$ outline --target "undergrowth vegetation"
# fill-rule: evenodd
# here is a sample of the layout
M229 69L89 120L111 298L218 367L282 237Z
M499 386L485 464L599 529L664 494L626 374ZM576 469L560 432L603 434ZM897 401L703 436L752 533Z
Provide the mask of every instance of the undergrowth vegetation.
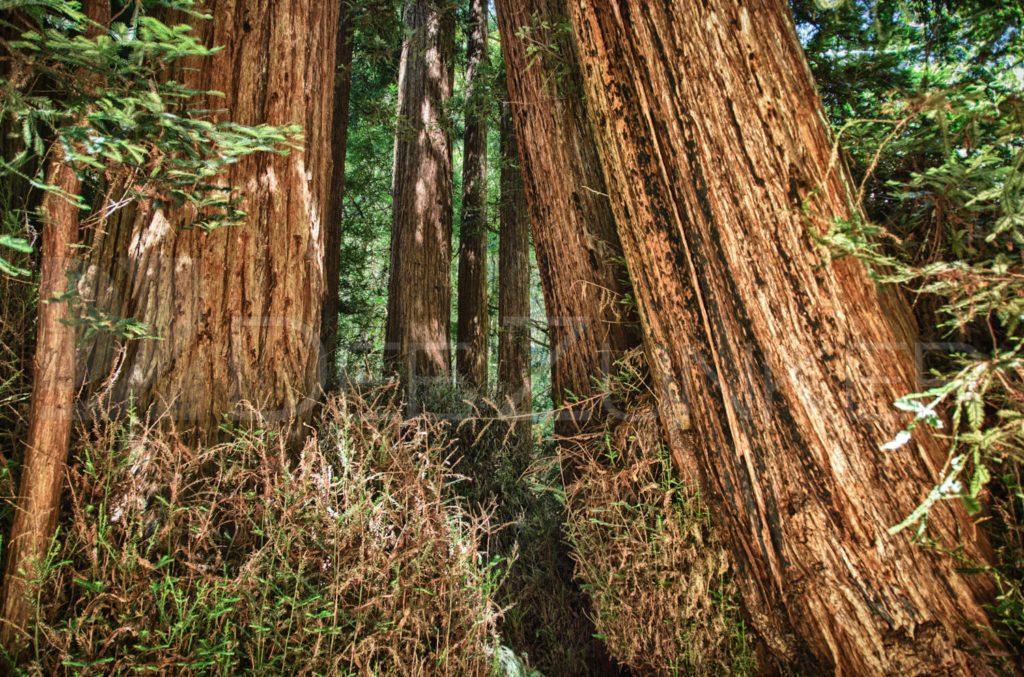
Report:
M566 505L554 438L537 443L530 415L509 416L509 409L481 395L472 396L450 387L431 391L422 403L428 411L445 412L446 432L455 443L455 469L462 479L453 488L473 507L490 515L494 528L488 531L485 546L486 558L507 562L507 576L495 595L504 612L498 624L502 641L520 657L523 674L533 671L548 675L601 675L616 670L600 641L594 637L596 630L590 616L588 599L573 578L573 565L564 532Z
M710 515L697 487L679 480L664 445L653 397L645 387L643 354L638 348L623 358L608 395L623 416L610 418L602 434L585 436L562 445L561 464L572 473L564 490L568 509L565 529L579 579L590 600L598 633L614 658L638 674L671 675L740 675L754 672L753 643L740 612L738 587L731 579L730 559L711 522Z
M274 430L232 431L232 442L197 449L141 423L95 426L79 445L71 468L65 518L46 565L37 573L36 623L29 630L31 659L22 674L260 674L489 675L498 657L496 590L505 570L481 556L488 516L470 512L450 490L449 447L436 443L436 422L424 417L404 421L385 390L372 402L352 395L328 402L322 423L299 452L290 452L283 436Z
M10 530L13 502L17 489L14 472L17 459L21 456L21 442L27 429L27 416L30 387L30 376L26 366L31 363L30 337L24 328L33 326L32 320L35 289L17 279L0 279L0 532L6 537Z

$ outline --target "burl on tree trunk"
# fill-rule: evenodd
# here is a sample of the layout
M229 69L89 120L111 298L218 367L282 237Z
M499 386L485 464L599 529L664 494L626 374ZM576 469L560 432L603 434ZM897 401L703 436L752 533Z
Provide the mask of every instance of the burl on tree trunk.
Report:
M585 75L587 99L645 332L668 359L666 366L692 410L701 475L738 566L737 579L753 624L780 661L815 674L975 674L987 671L983 660L970 656L967 623L988 624L983 606L992 591L986 579L957 572L959 561L914 545L906 532L891 537L886 529L907 517L937 480L945 455L944 444L919 425L912 444L886 452L880 448L909 422L891 403L917 387L911 346L895 331L862 264L851 258L830 262L809 234L808 218L823 223L855 214L847 177L833 160L832 139L787 6L780 0L680 0L671 4L631 0L571 0L569 9ZM932 508L930 532L973 562L986 563L985 540L958 506L948 502Z

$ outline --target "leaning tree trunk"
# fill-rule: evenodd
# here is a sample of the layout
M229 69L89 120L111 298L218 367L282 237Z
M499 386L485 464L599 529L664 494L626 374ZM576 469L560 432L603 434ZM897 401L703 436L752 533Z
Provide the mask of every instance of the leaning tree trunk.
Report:
M302 417L313 405L319 385L319 333L323 287L323 227L330 174L330 142L338 3L258 0L240 6L232 0L209 0L200 6L213 20L180 16L206 46L224 46L212 56L186 58L174 76L194 90L224 92L224 96L208 96L198 106L220 111L217 118L244 125L301 125L304 147L285 156L269 153L246 155L217 178L222 186L235 188L246 217L241 225L207 231L187 228L196 216L188 209L149 203L110 221L94 238L92 269L86 277L98 304L120 316L141 319L162 341L132 341L119 358L117 343L101 338L90 347L88 374L96 380L113 373L113 386L105 392L116 402L132 402L140 411L156 405L178 422L195 425L201 432L212 433L228 413L242 418L255 411L264 421Z
M338 385L338 327L340 258L343 206L345 187L345 166L347 146L353 51L353 8L350 0L341 0L337 34L333 113L331 137L331 179L324 224L324 293L320 337L324 358L325 372L323 376L325 390L330 391Z
M458 376L469 389L480 392L486 391L488 375L488 323L489 315L487 285L487 93L482 81L488 63L488 0L470 0L470 30L467 46L465 128L463 167L462 213L460 226L456 367Z
M384 357L387 368L396 370L407 380L409 401L415 399L415 387L420 379L446 376L451 373L450 330L452 207L452 147L448 120L444 110L453 90L454 9L429 0L408 3L404 12L408 35L403 47L399 77L398 114L394 155L391 256Z
M571 407L557 422L559 433L571 434L593 416L595 402L615 361L626 351L640 344L636 316L624 301L629 294L625 271L620 262L621 250L584 104L580 77L570 39L552 28L565 19L565 5L558 0L500 0L496 1L512 118L518 140L523 179L550 330L552 359L552 396L556 406L567 405L575 397L587 402L586 407Z
M75 393L75 328L67 323L73 316L67 301L49 301L66 290L69 283L65 273L71 270L76 251L74 245L78 238L78 204L73 201L80 193L81 183L57 142L52 148L46 183L62 193L48 192L42 202L42 260L38 295L39 301L36 351L26 447L22 464L20 486L10 537L5 544L6 562L0 623L0 642L12 656L17 654L31 618L31 606L27 592L35 564L44 558L56 526L70 437Z
M912 512L936 480L944 458L944 444L919 425L912 444L886 452L880 447L908 422L891 403L917 387L911 350L892 327L864 267L852 257L829 263L809 232L809 220L819 229L855 213L847 178L832 156L833 143L788 10L782 0L682 0L668 4L623 0L573 0L570 13L585 72L587 97L645 331L667 358L666 368L692 407L701 469L714 511L724 525L739 571L738 580L753 624L780 660L800 663L807 674L967 674L987 671L983 661L966 653L960 642L971 643L964 622L988 625L983 605L991 591L986 580L958 572L956 560L914 545L906 532L891 537L886 530ZM946 503L933 507L929 527L947 548L963 542L965 558L985 564L984 540L959 507Z
M612 410L606 384L618 358L640 344L638 319L630 305L627 275L621 261L621 251L582 94L582 83L571 40L559 28L566 20L565 0L496 0L496 8L506 71L509 105L520 157L521 173L547 315L551 348L552 400L561 409L555 423L567 478L579 472L573 463L573 445L589 443L618 412ZM578 668L578 674L617 674L617 670L601 640L595 637Z

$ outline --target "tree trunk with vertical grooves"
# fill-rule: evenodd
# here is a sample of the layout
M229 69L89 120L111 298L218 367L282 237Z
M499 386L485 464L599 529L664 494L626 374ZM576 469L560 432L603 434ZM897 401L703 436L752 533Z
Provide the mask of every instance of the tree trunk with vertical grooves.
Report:
M503 101L501 108L500 127L500 152L499 267L497 390L502 407L509 407L512 414L525 415L532 411L532 395L530 345L530 305L529 224L518 151L508 103ZM517 437L524 441L530 440L530 420L524 420L518 427Z
M217 118L245 125L301 125L303 145L286 156L263 152L245 156L217 178L223 186L236 188L246 217L244 223L207 232L188 228L195 215L182 208L145 204L114 219L93 240L93 266L85 280L100 305L120 316L142 319L162 341L132 341L118 359L116 342L100 339L89 347L87 375L99 379L113 373L112 387L105 393L116 402L130 402L142 412L154 404L155 411L209 435L227 415L245 419L254 410L266 421L302 418L312 407L319 387L319 336L323 290L323 227L330 177L330 141L338 2L208 0L199 7L212 16L211 21L176 15L177 21L193 24L193 34L208 46L223 46L214 56L185 58L173 76L195 90L224 92L199 104L221 112Z
M62 193L47 192L42 199L42 254L38 292L38 318L28 432L22 465L19 491L10 537L5 544L5 570L0 608L0 643L13 658L21 651L32 613L28 587L36 563L44 559L56 528L71 434L75 395L75 330L69 323L73 315L67 302L47 302L67 290L67 274L75 265L79 225L78 206L73 200L81 196L81 183L58 140L52 147L45 182ZM93 40L110 21L110 0L84 0L82 12L94 23L86 27L86 36Z
M575 398L588 399L604 391L603 383L617 358L640 343L636 318L623 301L629 293L613 216L607 198L597 152L586 118L587 112L572 44L567 35L551 30L565 19L565 4L559 0L500 0L496 1L512 118L518 140L524 187L532 225L533 238L550 327L552 359L552 397L557 407ZM562 415L556 425L559 433L570 434L592 416L595 402Z
M862 265L852 257L827 263L808 232L808 219L849 218L855 211L847 178L832 158L832 140L786 4L778 0L681 0L667 5L625 0L571 0L570 13L585 73L587 98L645 331L667 358L666 367L691 407L705 492L739 566L738 578L752 623L779 659L809 674L900 675L986 674L985 662L967 654L958 642L971 642L963 621L988 625L983 606L991 591L988 581L956 572L957 561L913 545L906 532L891 537L886 530L914 510L936 481L945 455L944 444L919 425L911 444L889 452L879 448L909 421L891 405L898 396L917 389L911 347L900 342ZM947 547L964 542L964 556L984 564L987 545L957 504L933 506L929 526Z
M347 146L353 48L353 34L352 9L351 0L341 0L338 22L332 127L331 136L331 179L324 224L324 293L320 337L324 358L325 371L323 378L325 390L332 390L338 386L338 331L340 256L342 228L343 205L345 189L345 166Z
M398 113L394 156L391 259L384 355L386 368L398 371L413 389L419 379L449 376L451 372L450 331L452 207L452 149L449 123L443 109L453 93L454 8L429 0L408 3L404 12L408 36L403 46L399 78Z
M488 321L489 317L487 285L487 93L481 82L481 72L488 64L488 0L470 0L470 33L468 37L465 83L466 94L462 205L459 241L456 368L458 376L471 391L486 392L488 374Z
M28 433L22 466L19 492L10 538L5 544L6 559L0 627L0 641L11 655L16 655L24 640L31 613L30 601L27 595L35 564L44 558L56 526L72 424L75 390L75 329L64 321L72 319L68 302L46 302L67 289L68 281L65 274L71 269L76 253L74 246L78 237L78 206L67 197L48 191L42 201L42 258L38 296L39 300L37 334ZM81 184L72 167L64 162L64 152L57 142L52 146L46 183L75 198L80 194Z

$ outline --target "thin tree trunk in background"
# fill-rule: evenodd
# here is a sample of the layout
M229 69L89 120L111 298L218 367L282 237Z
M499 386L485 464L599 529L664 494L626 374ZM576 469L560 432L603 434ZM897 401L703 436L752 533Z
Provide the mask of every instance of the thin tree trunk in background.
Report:
M512 119L518 141L524 187L532 225L534 246L548 315L552 357L552 398L557 407L578 399L586 400L603 392L605 380L615 361L626 351L640 344L637 320L631 308L622 302L629 293L625 270L621 264L621 250L582 96L582 87L571 40L550 28L565 20L565 4L559 0L498 0L496 4L506 69ZM557 422L557 431L570 435L589 419L600 402L588 401L588 406L574 410Z
M43 200L42 257L38 295L39 299L37 333L28 433L22 467L19 493L10 537L5 543L6 559L0 631L0 641L12 655L17 653L31 618L31 606L27 594L35 563L44 558L56 526L71 430L75 391L75 328L63 322L72 318L68 302L46 302L67 289L68 281L66 274L71 269L78 235L78 205L70 200L80 195L81 184L72 167L64 162L64 153L58 143L53 146L46 182L70 197L48 191Z
M489 315L487 286L487 94L481 82L481 71L489 64L488 49L488 0L470 0L470 31L467 45L465 135L464 141L462 211L460 227L456 367L458 376L469 389L479 392L486 391L488 375L488 325Z
M384 355L386 368L398 371L413 389L421 378L443 377L451 374L450 331L452 208L452 149L449 125L443 107L451 97L453 85L454 8L424 1L407 4L404 14L409 35L404 43L399 81L399 99L393 177L391 260Z
M345 185L345 169L348 131L353 49L353 33L352 8L350 0L341 0L338 24L331 145L332 160L330 189L327 200L326 216L324 224L325 235L324 254L324 294L320 335L325 367L323 378L325 390L331 391L338 386L338 331L340 256Z
M961 643L971 644L964 622L988 625L983 604L991 598L989 581L957 572L958 561L914 545L906 532L891 537L886 530L910 514L935 483L945 455L944 444L919 425L913 443L888 452L880 449L909 420L891 405L898 396L917 389L911 350L886 319L883 306L861 263L851 257L828 263L808 232L807 219L848 219L854 212L847 177L831 160L832 140L786 4L778 0L684 0L668 5L629 0L575 0L570 12L584 67L587 94L627 260L646 332L667 358L666 367L691 407L706 495L740 569L736 577L752 622L780 662L807 674L986 674L984 660L968 655ZM985 565L985 541L958 505L947 502L933 506L929 527L947 548L963 542L967 559Z
M500 170L498 342L497 377L497 391L502 407L511 405L511 412L520 415L529 414L532 410L530 335L530 260L529 224L518 151L509 105L505 101L501 107L500 132L501 165ZM517 436L524 442L530 440L530 421L526 418L517 428Z
M258 0L239 7L233 0L210 0L200 7L214 18L209 21L179 14L176 21L192 24L192 32L204 45L224 47L210 57L187 57L172 75L194 90L224 92L225 97L211 96L204 106L221 112L217 118L243 124L301 125L304 145L285 156L261 152L244 157L216 178L224 187L236 187L246 219L241 225L212 230L186 229L195 215L184 208L146 205L125 210L96 233L86 285L100 307L119 316L139 318L163 341L133 341L125 345L123 363L118 366L118 342L100 338L89 346L87 377L99 381L110 373L117 375L107 395L115 402L132 401L140 412L156 404L156 411L211 435L228 414L244 420L253 408L268 421L302 418L311 410L319 387L319 337L323 291L325 206L329 194L332 110L338 3Z

